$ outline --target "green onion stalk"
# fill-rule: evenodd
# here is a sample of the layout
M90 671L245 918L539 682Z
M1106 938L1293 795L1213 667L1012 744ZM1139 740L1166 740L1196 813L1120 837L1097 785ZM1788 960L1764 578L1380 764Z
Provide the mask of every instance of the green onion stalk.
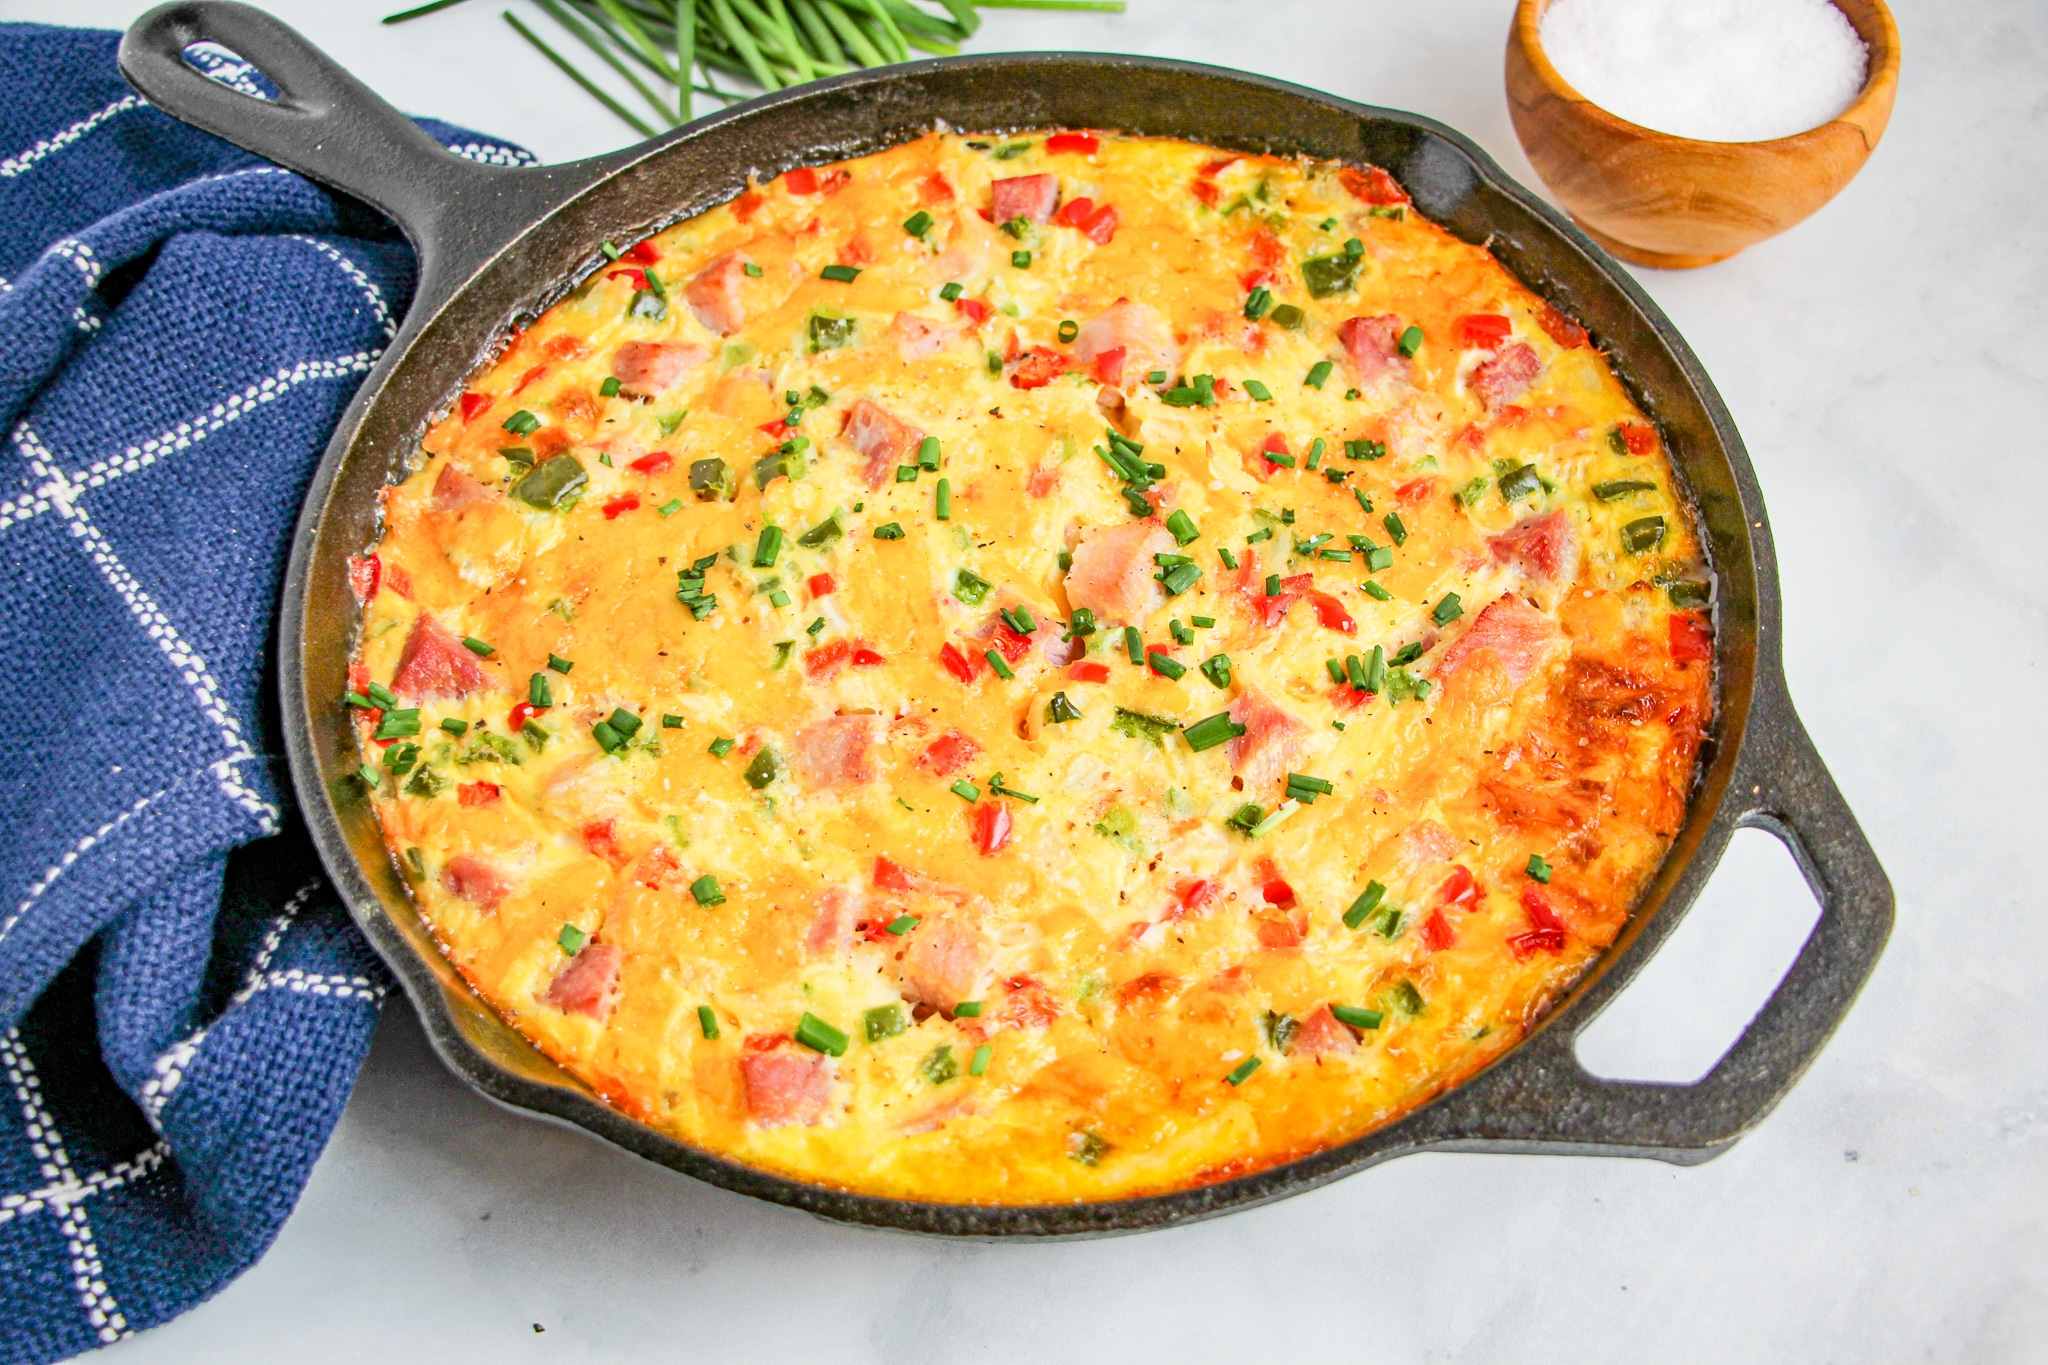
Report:
M825 77L911 60L914 54L954 56L981 25L981 10L999 9L1123 13L1125 0L936 0L785 0L529 0L552 24L554 42L508 8L503 19L562 73L640 135L651 137L696 117L698 94L725 106L756 93L780 90ZM611 72L633 98L622 99L616 84L609 90L563 53L563 34ZM458 5L463 0L433 0L384 17L386 25L408 21Z

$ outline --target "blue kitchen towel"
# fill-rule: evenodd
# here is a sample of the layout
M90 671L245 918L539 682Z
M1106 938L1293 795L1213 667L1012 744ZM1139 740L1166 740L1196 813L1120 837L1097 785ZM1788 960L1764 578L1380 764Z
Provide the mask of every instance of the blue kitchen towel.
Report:
M347 919L291 813L274 712L274 621L290 532L317 458L350 397L391 337L413 289L412 253L380 217L151 109L117 74L114 33L0 24L0 553L14 606L0 615L0 676L11 718L0 726L0 1064L0 1360L57 1360L171 1318L215 1293L273 1241L327 1139L362 1062L389 979ZM232 53L194 49L196 67L255 98L275 92ZM527 153L430 122L428 131L460 154L501 163L531 163Z

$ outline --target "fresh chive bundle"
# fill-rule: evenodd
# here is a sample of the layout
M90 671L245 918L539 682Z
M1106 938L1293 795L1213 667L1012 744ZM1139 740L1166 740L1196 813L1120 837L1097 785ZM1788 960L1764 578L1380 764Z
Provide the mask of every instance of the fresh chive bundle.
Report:
M1124 0L942 0L938 14L908 0L532 0L538 9L606 65L653 114L650 122L598 84L509 9L505 21L563 73L641 135L649 137L694 118L694 94L704 94L727 106L751 92L721 88L719 76L770 92L852 70L911 60L913 49L939 56L953 56L980 25L979 9L1075 10L1122 13ZM461 0L432 0L385 17L384 24L399 23L450 7Z

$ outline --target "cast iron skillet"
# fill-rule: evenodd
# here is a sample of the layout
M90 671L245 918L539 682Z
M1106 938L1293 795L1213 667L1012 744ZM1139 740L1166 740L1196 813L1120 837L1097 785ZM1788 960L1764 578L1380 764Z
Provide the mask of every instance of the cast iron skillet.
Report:
M1036 54L935 60L830 80L750 102L610 156L556 167L507 169L455 158L276 19L237 3L192 2L160 6L131 28L120 48L120 69L152 103L181 119L365 201L397 221L420 255L419 290L397 336L346 412L313 481L294 540L281 615L282 722L299 800L327 867L360 926L405 985L440 1056L477 1090L508 1105L575 1124L639 1155L730 1189L845 1221L956 1235L1078 1236L1180 1223L1293 1194L1398 1155L1430 1149L1649 1156L1685 1165L1711 1159L1761 1120L1815 1057L1873 968L1891 926L1894 899L1886 876L1797 719L1782 680L1775 559L1757 484L1731 417L1689 348L1643 291L1566 219L1508 178L1470 141L1434 122L1223 69L1133 57ZM600 241L628 242L734 197L753 178L888 148L943 122L968 131L1067 126L1170 135L1229 148L1370 162L1391 170L1428 216L1466 240L1486 243L1512 273L1587 326L1664 436L1701 517L1716 574L1716 661L1721 711L1682 833L1620 938L1526 1040L1476 1076L1385 1128L1290 1163L1196 1189L1149 1197L1057 1206L977 1207L874 1198L782 1178L701 1151L619 1114L543 1056L473 995L436 948L384 847L374 815L347 776L361 761L340 704L357 616L343 562L378 536L378 491L403 474L423 432L514 320L530 319L600 263ZM1574 1038L1672 932L1739 826L1765 827L1789 845L1822 908L1817 926L1780 986L1730 1052L1696 1085L1621 1083L1594 1078L1574 1060ZM220 42L267 74L284 98L265 103L202 77L179 57L187 45Z

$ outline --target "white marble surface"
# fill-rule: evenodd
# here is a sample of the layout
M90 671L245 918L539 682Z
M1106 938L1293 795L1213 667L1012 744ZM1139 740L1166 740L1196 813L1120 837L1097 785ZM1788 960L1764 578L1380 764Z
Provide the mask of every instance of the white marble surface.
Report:
M705 1187L477 1099L438 1067L404 1005L389 1009L368 1068L298 1211L267 1258L208 1306L114 1350L132 1361L419 1359L1254 1359L1293 1353L1372 1361L2022 1361L2048 1353L2048 1116L2042 689L2048 589L2038 529L2047 506L2048 10L2038 0L1902 1L1905 72L1890 134L1861 178L1808 225L1710 270L1642 276L1703 358L1745 434L1769 502L1783 564L1787 665L1794 697L1899 889L1899 921L1886 958L1849 1021L1784 1106L1725 1158L1691 1171L1635 1161L1433 1155L1406 1159L1269 1208L1181 1230L1079 1245L958 1245L836 1227ZM1236 65L1447 120L1530 180L1504 111L1499 65L1512 1L1133 0L1128 17L994 15L976 49L1073 47L1148 52ZM1709 1066L1795 950L1814 913L1789 861L1764 835L1747 835L1665 957L1583 1046L1608 1073L1683 1079ZM395 30L373 24L388 3L281 0L270 5L401 106L513 138L556 160L617 146L621 130L517 41L486 0ZM139 0L0 0L0 16L119 26L146 7Z

